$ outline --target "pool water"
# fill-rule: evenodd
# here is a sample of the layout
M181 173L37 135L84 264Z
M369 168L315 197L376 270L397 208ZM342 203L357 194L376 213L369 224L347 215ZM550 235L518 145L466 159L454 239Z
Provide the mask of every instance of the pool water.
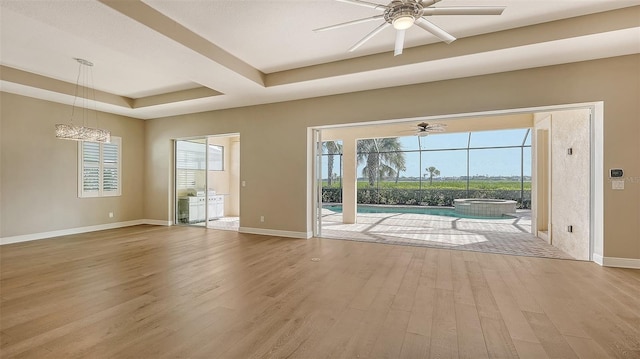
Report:
M467 215L463 215L455 212L454 208L417 207L391 206L383 206L357 205L357 213L398 213L421 214L441 216L460 218L479 219L501 219L514 218L514 217L506 215L498 217L483 217ZM342 205L324 205L323 208L337 213L342 213Z

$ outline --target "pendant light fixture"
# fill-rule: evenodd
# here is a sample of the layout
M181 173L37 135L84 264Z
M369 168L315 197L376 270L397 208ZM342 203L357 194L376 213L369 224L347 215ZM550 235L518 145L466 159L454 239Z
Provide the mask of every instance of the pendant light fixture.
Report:
M73 58L79 63L78 74L76 82L75 92L71 116L69 124L56 124L56 138L68 140L109 143L110 141L110 131L104 129L88 127L89 118L88 99L90 94L90 90L95 105L95 89L87 87L90 77L89 73L94 63L87 60L79 58ZM82 91L82 96L84 106L81 107L80 124L74 124L74 116L76 112L76 103L78 99L80 88ZM94 107L96 126L99 126L97 110ZM81 84L81 77L82 79L82 87Z

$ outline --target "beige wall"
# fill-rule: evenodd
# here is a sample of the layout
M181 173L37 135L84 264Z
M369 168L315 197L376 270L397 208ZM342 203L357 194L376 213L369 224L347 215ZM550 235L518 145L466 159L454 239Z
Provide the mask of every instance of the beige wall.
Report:
M180 119L172 118L159 119L146 122L147 136L155 140L147 141L148 160L146 164L148 185L145 194L153 198L146 202L146 213L156 219L171 220L171 195L165 195L172 188L171 165L171 139L205 135L240 133L241 142L240 161L240 180L246 182L246 187L240 188L240 226L254 228L306 232L306 163L307 125L299 126L290 118L279 118L279 114L271 113L268 105L264 106L218 111L225 118L216 121L207 113L191 115ZM291 200L291 194L297 195L303 193L303 201ZM265 222L259 222L260 216L265 216Z
M604 101L604 167L622 167L629 176L640 177L640 146L637 140L640 134L638 99L640 95L640 55L621 57L422 84L280 103L165 118L147 121L146 201L145 214L147 218L165 220L170 218L171 196L166 193L171 187L171 169L170 139L179 137L239 132L242 138L241 177L248 185L241 189L241 227L300 232L310 231L306 209L311 200L307 184L307 127L428 116L523 108L598 101ZM604 188L604 255L609 257L640 258L640 207L640 183L629 181L625 191L612 192L610 188ZM603 168L595 168L597 176L606 176ZM265 215L265 223L259 223L259 215Z
M76 143L54 139L53 124L68 121L71 107L4 93L1 98L1 221L0 235L4 237L146 218L167 221L172 219L172 171L173 155L171 139L194 136L239 133L242 139L240 179L248 184L240 190L241 227L308 233L311 229L307 210L311 200L307 176L309 166L308 127L545 106L604 101L604 157L602 165L595 168L603 192L604 214L604 257L640 258L640 145L637 140L640 136L640 55L628 56L504 73L280 103L142 121L114 115L101 114L102 123L123 139L123 196L114 198L78 199L76 189ZM606 172L610 168L624 168L627 180L625 191L612 191ZM108 211L115 212L115 219L107 218ZM258 221L261 215L265 216L265 223Z
M1 154L0 165L2 169L0 185L1 191L1 225L0 237L6 237L143 219L144 189L144 121L110 114L100 113L98 118L100 126L111 130L112 135L122 137L122 167L123 179L121 196L102 198L77 198L77 142L56 139L54 128L55 123L69 123L72 107L59 104L1 92L0 102ZM113 218L108 217L109 212L115 213ZM90 121L96 121L92 115ZM88 125L95 126L95 122Z

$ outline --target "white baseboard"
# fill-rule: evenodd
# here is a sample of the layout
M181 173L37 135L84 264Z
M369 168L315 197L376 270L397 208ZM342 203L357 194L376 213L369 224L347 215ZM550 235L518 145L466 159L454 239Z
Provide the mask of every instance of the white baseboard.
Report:
M602 266L609 267L614 267L634 269L640 269L640 259L624 258L608 257L604 257L601 255L593 253L593 261L598 264Z
M633 269L640 269L640 259L625 258L607 257L603 257L601 265L607 267L615 267ZM595 260L595 254L594 256L594 262Z
M312 237L312 232L301 232L287 231L267 229L257 228L244 227L240 227L238 231L241 233L255 234L271 236L278 236L283 237L304 239L308 239Z
M159 220L145 219L141 221L145 222L143 224L153 225L164 226L172 226L173 224L173 222L171 221Z
M119 228L145 224L167 226L172 225L171 221L152 220L146 219L141 219L139 220L135 220L122 222L118 222L98 225L73 228L53 231L5 237L0 237L0 245L24 242L61 236L84 233L103 230Z
M592 256L593 260L593 262L602 266L603 266L604 261L602 260L604 259L602 255L594 253Z
M14 236L6 237L0 237L0 245L24 242L55 237L125 227L146 224L150 225L167 226L173 225L172 221L145 219L136 220L82 227L53 231ZM238 232L243 233L304 239L312 238L312 232L298 232L246 227L240 227ZM602 266L635 269L640 269L640 259L626 258L606 257L593 253L593 261Z

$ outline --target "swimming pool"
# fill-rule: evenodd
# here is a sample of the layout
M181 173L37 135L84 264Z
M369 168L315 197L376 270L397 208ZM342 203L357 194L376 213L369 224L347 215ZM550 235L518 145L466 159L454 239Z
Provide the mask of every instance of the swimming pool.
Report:
M484 217L460 214L455 212L454 208L421 207L399 206L386 206L364 205L357 205L357 213L398 213L421 214L441 216L460 218L477 219L503 219L514 218L513 216L505 215L494 217ZM337 213L342 213L342 205L324 205L323 208Z

